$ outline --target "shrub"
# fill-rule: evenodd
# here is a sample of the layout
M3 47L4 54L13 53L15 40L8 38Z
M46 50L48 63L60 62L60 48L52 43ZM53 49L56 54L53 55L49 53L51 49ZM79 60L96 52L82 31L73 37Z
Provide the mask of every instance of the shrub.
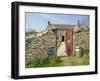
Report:
M89 54L89 50L84 48L81 48L81 55L83 56L84 55L88 55Z

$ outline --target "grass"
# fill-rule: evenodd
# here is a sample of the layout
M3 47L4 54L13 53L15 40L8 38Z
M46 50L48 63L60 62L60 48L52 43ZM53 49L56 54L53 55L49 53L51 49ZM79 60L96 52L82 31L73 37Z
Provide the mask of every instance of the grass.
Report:
M50 57L42 59L39 58L30 60L27 62L26 61L26 66L25 64L26 68L40 67L50 67L63 66L76 66L85 65L89 65L89 56L77 57L78 56L64 57L60 57L52 56L54 57Z
M61 60L60 65L63 66L78 66L85 65L89 65L89 56L78 57L76 56L72 56L70 57L60 57Z
M59 66L59 61L60 61L59 57L53 56L45 58L37 58L30 60L26 62L25 67L27 68L40 67L48 67L55 66Z
M89 56L77 57L75 56L71 58L71 64L72 66L81 65L89 65Z
M52 56L44 58L37 58L29 60L26 62L24 63L26 63L25 66L27 68L40 67L49 67L62 66L76 66L85 65L89 65L89 51L90 50L86 49L81 48L81 52L82 56L78 57L79 56L74 55L70 57L65 56L67 57L62 57Z

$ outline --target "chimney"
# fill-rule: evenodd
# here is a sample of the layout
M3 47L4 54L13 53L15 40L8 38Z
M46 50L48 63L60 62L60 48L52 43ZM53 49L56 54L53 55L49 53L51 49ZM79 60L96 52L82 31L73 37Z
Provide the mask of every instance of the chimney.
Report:
M78 27L80 27L80 21L78 19Z
M48 25L50 25L50 21L48 21Z

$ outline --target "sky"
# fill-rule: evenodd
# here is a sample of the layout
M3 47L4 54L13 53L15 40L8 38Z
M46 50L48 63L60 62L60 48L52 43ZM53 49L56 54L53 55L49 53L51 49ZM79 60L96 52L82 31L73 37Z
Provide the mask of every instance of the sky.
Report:
M30 12L26 12L25 15L26 28L26 32L32 32L33 30L37 32L39 32L43 30L45 30L46 26L47 28L48 22L49 20L51 24L66 24L77 25L78 23L78 19L80 22L80 24L85 25L87 25L88 27L89 23L89 16L87 15L81 15L67 14L60 14L56 13L58 14L53 13L55 14L51 13L38 13Z

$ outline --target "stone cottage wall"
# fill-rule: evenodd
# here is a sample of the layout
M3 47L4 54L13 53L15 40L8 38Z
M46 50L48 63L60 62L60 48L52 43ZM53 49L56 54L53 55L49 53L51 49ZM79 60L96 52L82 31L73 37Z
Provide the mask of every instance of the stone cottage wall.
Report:
M75 51L76 46L80 46L78 47L82 48L86 50L89 50L89 43L90 39L89 41L90 38L89 31L82 31L78 32L74 32L73 37L74 41L73 39L74 47L74 53Z
M25 40L25 57L26 61L29 59L40 58L44 58L48 56L48 52L47 52L49 48L54 47L55 51L56 49L59 45L57 43L57 47L56 45L57 41L56 37L64 35L64 30L58 30L58 32L53 30L53 27L48 27L47 29L41 32L37 33L38 32L26 33ZM72 51L75 51L75 47L78 46L83 47L81 48L89 49L89 30L85 29L84 31L84 28L81 27L80 31L77 31L77 29L74 30L76 31L72 30L74 31L73 34L73 46L74 50ZM60 39L61 41L61 36Z
M32 34L26 33L25 48L25 52L26 62L27 60L33 58L31 59L38 58L44 58L48 56L47 50L51 47L54 47L56 50L56 35L54 31L53 33L51 28L50 30L46 30L40 33L30 33Z

